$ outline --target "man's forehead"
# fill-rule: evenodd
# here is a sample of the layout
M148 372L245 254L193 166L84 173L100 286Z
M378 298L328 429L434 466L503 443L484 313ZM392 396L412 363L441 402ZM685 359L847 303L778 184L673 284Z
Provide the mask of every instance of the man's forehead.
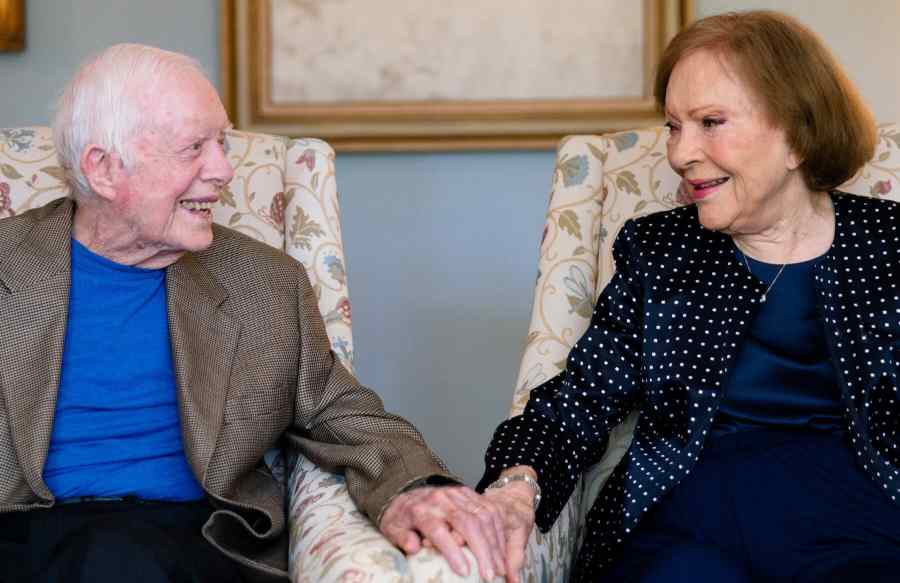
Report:
M190 70L176 72L161 78L131 79L129 91L133 99L145 108L163 111L184 111L191 104L199 105L200 101L204 105L211 103L221 103L217 92L208 79L199 73Z
M231 124L216 92L209 82L201 77L194 83L180 83L166 82L159 85L155 96L147 93L139 100L141 113L149 124L180 134L187 133L219 133L231 127Z

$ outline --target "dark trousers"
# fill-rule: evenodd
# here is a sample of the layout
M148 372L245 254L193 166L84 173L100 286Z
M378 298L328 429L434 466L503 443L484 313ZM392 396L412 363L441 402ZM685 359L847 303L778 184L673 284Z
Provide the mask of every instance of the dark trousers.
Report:
M900 582L900 508L857 466L850 448L836 434L754 431L720 437L708 444L694 470L649 512L626 543L623 555L604 580L626 583L747 583L751 582L832 583L857 581L871 583Z
M236 565L213 547L202 537L201 528L213 510L207 501L179 503L135 501L82 502L60 505L50 509L0 515L0 580L4 583L99 583L112 582L143 583L241 583Z

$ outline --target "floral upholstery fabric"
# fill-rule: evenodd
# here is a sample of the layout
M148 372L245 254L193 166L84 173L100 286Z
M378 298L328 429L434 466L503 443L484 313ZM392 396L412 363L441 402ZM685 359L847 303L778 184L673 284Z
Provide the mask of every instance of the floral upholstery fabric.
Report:
M236 175L213 210L214 220L287 252L304 264L314 288L334 352L352 372L353 346L350 306L340 224L340 211L335 181L334 152L326 142L313 139L288 139L268 135L234 131L227 134L226 149ZM302 457L292 461L287 487L290 493L291 574L294 581L453 581L445 561L432 553L424 552L408 559L384 538L369 520L359 512L347 492L342 476L326 472ZM13 216L67 194L49 127L0 129L0 217ZM271 451L267 458L277 469L282 457Z
M613 266L612 243L626 219L671 208L688 202L680 190L680 181L666 160L666 129L661 127L596 136L570 136L560 141L547 216L540 247L539 267L531 319L510 414L517 415L524 409L530 390L562 371L569 351L587 328L595 300L612 276ZM565 582L583 532L584 517L596 495L629 446L638 414L634 413L614 431L604 458L585 476L552 529L545 535L532 536L527 552L526 581ZM874 158L851 180L840 188L853 193L900 200L900 125L885 124L878 127L879 138Z
M420 582L437 583L479 583L474 555L464 549L472 569L469 577L459 577L452 572L444 559L431 549L424 549L415 555L408 557L380 534L347 496L343 477L325 472L306 459L300 459L294 470L290 503L292 553L290 566L294 583L358 583L369 582L402 583Z
M57 160L49 129L41 127L0 129L0 217L10 217L65 195L67 191L63 181L63 172Z
M334 352L351 371L353 355L350 306L340 225L340 210L335 180L334 151L325 141L313 139L288 140L270 135L231 131L227 137L228 157L236 174L213 211L214 220L285 251L305 266L316 294Z

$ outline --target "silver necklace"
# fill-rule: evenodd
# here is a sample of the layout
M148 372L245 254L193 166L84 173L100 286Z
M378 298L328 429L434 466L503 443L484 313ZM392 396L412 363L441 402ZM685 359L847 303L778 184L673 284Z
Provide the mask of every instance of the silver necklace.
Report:
M776 275L770 283L765 291L762 295L760 301L762 303L766 302L767 296L770 291L777 281L784 270L787 264L787 263L782 264L779 270ZM741 251L741 255L744 261L746 267L749 273L753 276L753 273L750 267L745 254Z

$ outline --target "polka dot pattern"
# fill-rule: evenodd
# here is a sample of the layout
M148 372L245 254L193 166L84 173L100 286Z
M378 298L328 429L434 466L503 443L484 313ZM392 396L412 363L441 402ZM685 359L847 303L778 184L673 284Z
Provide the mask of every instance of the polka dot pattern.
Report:
M750 274L736 256L729 236L702 228L695 206L687 206L627 221L612 248L617 271L596 304L589 328L569 354L566 370L533 390L523 414L501 423L486 454L486 473L479 486L486 486L505 468L527 463L537 471L543 494L536 525L544 532L550 528L570 496L582 472L603 456L609 432L637 407L642 411L630 449L601 491L587 518L585 538L575 571L590 579L615 560L622 542L653 505L691 471L698 458L723 395L723 387L766 286ZM833 191L837 232L831 249L816 267L814 276L823 328L839 378L851 444L861 467L895 503L900 495L900 407L897 377L900 359L900 204Z

